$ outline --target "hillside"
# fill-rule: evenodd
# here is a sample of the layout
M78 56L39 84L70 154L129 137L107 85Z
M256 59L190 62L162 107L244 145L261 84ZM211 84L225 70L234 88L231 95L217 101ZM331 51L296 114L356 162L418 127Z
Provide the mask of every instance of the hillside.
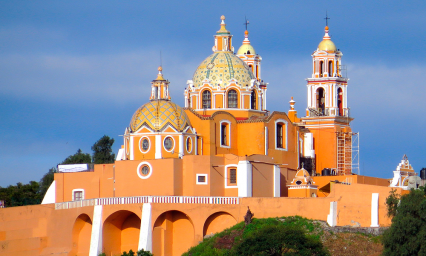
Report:
M242 222L220 233L206 237L203 242L187 251L184 256L239 255L349 255L379 255L383 252L383 247L378 236L356 232L358 230L365 232L365 229L353 229L331 228L323 221L310 220L296 216L294 217L268 218L266 219L255 219L247 226Z

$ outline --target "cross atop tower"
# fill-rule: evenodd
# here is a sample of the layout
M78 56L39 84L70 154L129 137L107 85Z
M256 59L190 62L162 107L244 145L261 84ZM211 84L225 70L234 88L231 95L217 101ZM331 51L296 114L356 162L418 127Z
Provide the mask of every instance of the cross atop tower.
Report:
M327 14L327 10L326 12L326 18L324 18L326 21L326 26L328 26L328 20L330 19Z
M245 23L244 24L246 28L246 30L248 30L248 26L249 22L245 16Z

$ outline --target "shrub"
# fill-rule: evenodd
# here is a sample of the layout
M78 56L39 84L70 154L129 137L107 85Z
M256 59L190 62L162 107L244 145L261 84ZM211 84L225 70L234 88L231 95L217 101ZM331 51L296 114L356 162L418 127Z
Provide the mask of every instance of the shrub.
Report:
M248 235L241 243L236 246L235 251L235 255L328 255L321 242L311 237L305 235L305 233L301 228L293 227L289 227L281 228L283 227L269 225L255 231Z

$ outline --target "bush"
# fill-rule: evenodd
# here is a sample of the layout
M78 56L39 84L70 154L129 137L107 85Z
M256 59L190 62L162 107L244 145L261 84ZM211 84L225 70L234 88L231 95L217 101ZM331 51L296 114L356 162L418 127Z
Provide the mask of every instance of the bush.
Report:
M327 249L323 247L320 237L323 232L319 224L307 219L298 216L290 217L259 219L253 219L252 223L246 225L242 222L211 237L204 239L204 241L191 249L183 255L192 256L222 256L245 255L329 255Z
M328 255L321 242L311 237L306 236L304 231L300 228L294 227L289 227L281 228L283 227L269 225L253 232L249 235L239 244L235 247L235 255Z

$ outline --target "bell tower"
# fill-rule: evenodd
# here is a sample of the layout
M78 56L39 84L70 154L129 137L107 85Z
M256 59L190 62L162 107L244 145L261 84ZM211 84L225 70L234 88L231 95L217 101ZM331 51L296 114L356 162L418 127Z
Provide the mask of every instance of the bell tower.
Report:
M316 51L312 55L312 77L307 79L308 95L308 101L307 116L336 116L349 117L349 109L347 103L347 86L348 78L343 77L341 70L341 63L342 52L338 50L328 34L329 30L328 25L325 28L325 34Z
M352 132L350 126L350 122L354 119L349 116L349 110L347 102L347 83L349 79L344 76L341 71L342 61L342 53L334 44L329 35L329 28L327 23L323 39L319 44L317 48L312 55L312 74L311 78L307 78L307 102L306 117L301 118L303 125L313 134L313 138L316 162L316 173L319 174L325 169L331 169L329 173L333 173L337 175L347 175L352 173Z

